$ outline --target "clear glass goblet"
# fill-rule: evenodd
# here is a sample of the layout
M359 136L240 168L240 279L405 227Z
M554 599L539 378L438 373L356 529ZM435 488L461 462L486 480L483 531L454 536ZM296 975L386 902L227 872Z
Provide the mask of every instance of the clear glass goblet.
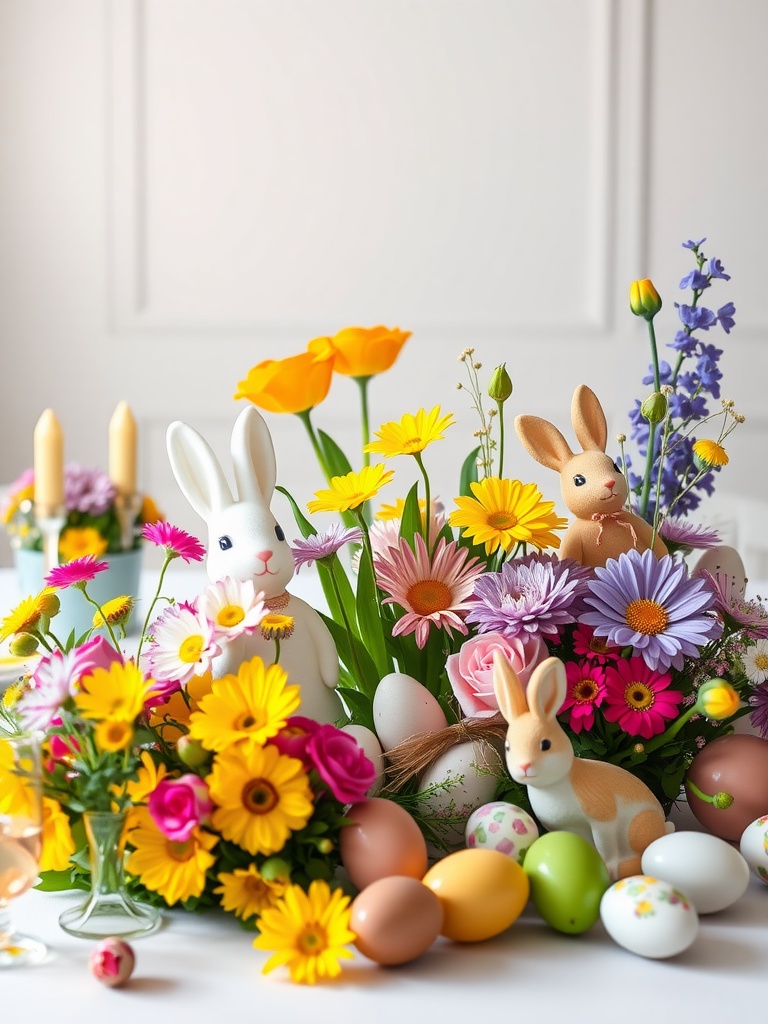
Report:
M36 883L42 844L42 786L40 741L36 735L7 735L0 732L0 968L38 963L46 956L46 947L38 940L19 933L13 928L9 906L11 902Z

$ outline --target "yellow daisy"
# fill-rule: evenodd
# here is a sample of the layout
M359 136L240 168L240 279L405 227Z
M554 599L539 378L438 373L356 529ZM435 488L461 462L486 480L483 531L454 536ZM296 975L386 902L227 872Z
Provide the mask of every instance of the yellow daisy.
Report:
M405 499L399 497L394 505L388 504L382 504L379 508L374 517L377 520L381 521L402 520L405 509ZM426 500L421 497L418 501L419 508L423 521L426 513Z
M280 852L292 832L304 828L313 812L312 793L302 761L281 755L274 746L244 748L238 745L224 750L215 757L211 773L207 778L211 797L217 806L212 817L212 826L224 836L252 854Z
M130 743L134 733L133 726L129 721L107 719L98 723L94 732L94 737L97 749L103 752L115 752L125 749Z
M188 728L191 714L199 708L199 704L203 697L210 693L212 688L212 674L209 670L201 676L193 676L185 687L186 695L179 691L175 692L162 704L158 705L150 710L149 722L152 728L160 730L164 741L171 743L177 742L180 737L185 734Z
M199 897L205 888L207 872L215 862L215 856L209 852L218 843L218 837L198 827L185 842L171 841L158 829L146 808L134 808L134 819L136 823L129 833L128 841L134 847L126 863L126 871L137 877L146 888L159 893L170 906L193 897Z
M107 669L97 668L85 678L84 684L87 688L78 693L75 697L76 706L84 718L95 720L110 719L116 721L133 722L143 710L145 701L155 682L146 678L138 667L132 661L124 665L116 662Z
M190 716L190 735L209 750L221 751L236 742L248 747L262 744L279 732L289 717L298 710L300 703L300 686L287 684L287 673L277 664L266 669L261 658L255 657L249 661L240 664L237 676L228 675L212 682L212 692L201 700L198 710Z
M260 914L269 907L273 906L286 890L287 882L283 879L265 880L254 864L249 864L246 869L237 869L233 872L226 872L219 875L220 886L213 890L214 894L221 895L221 904L224 910L246 920L256 914Z
M352 958L352 952L344 947L356 939L349 927L350 915L349 898L338 889L331 891L327 882L316 880L311 883L307 894L298 885L291 885L277 905L265 910L256 925L260 933L253 944L256 949L275 951L262 968L265 974L279 966L288 965L293 982L313 984L319 979L337 977L341 970L339 960Z
M97 629L104 627L105 621L111 626L119 626L126 622L132 611L135 603L133 597L126 595L122 595L105 602L101 607L101 612L97 611L93 617L93 627Z
M70 527L63 531L59 540L59 554L62 564L87 555L99 557L107 551L108 544L99 531L92 527Z
M62 809L58 801L44 796L42 801L43 817L42 850L39 866L40 871L63 871L69 867L70 859L75 851L75 845L73 840L68 816Z
M50 591L47 588L38 594L26 597L3 619L0 625L0 642L17 633L33 631L37 626L41 616L44 612Z
M167 775L167 768L164 763L156 764L148 751L144 750L140 756L141 763L137 772L137 779L127 783L125 788L132 805L144 803L157 786Z
M14 517L19 510L24 501L34 501L34 484L32 483L9 495L8 501L3 511L2 516L3 523L7 525Z
M532 545L540 551L547 547L559 548L560 539L552 530L565 528L568 522L554 513L554 502L541 501L542 496L535 484L523 484L517 480L489 477L470 484L474 497L463 496L454 499L458 509L449 516L449 524L463 529L463 535L477 544L485 544L486 553L491 554L501 546L507 553L521 542Z
M706 439L702 439L694 442L693 447L693 454L702 469L713 468L719 468L728 464L729 457L723 446L717 442Z
M366 466L359 473L351 472L343 476L332 477L329 488L315 492L317 500L308 502L307 507L310 512L339 512L352 510L357 508L377 494L380 489L392 480L395 471L385 470L384 463L373 466Z
M21 754L9 740L0 740L0 815L10 815L20 818L24 818L33 823L39 821L40 809L40 792L27 773L31 770L31 764L25 765Z
M364 451L381 454L386 458L402 455L414 455L421 452L432 442L443 438L443 431L454 422L452 414L442 415L440 407L436 406L428 413L422 408L415 415L405 414L399 423L394 421L384 423L376 434L379 439L364 446Z
M267 640L273 639L277 640L286 639L292 635L295 625L295 619L291 616L280 615L275 613L269 613L261 619L259 626L261 634Z

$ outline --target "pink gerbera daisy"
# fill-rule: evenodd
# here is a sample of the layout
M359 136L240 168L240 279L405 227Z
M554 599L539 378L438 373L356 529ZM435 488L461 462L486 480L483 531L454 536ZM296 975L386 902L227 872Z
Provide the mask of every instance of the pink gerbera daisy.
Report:
M591 664L585 661L580 663L574 662L566 663L567 695L558 713L562 713L570 710L569 724L575 733L580 733L583 729L588 731L593 727L595 718L595 708L601 705L605 697L605 670L598 664Z
M148 523L143 526L142 531L144 538L161 547L165 547L169 558L180 557L187 561L202 561L205 555L205 549L199 540L180 528L166 522L160 521L154 523Z
M627 658L605 668L606 692L606 706L603 711L606 721L617 722L626 733L648 739L664 731L667 721L676 717L683 698L682 691L668 689L672 679L671 673L660 673L649 668L641 657Z
M402 537L396 547L391 547L375 556L374 563L378 586L390 595L383 603L399 604L407 613L399 618L393 629L393 636L414 633L417 645L420 649L425 646L432 625L451 634L454 629L465 635L468 631L462 616L472 607L469 601L476 581L485 568L475 557L469 557L466 549L458 548L455 541L446 542L445 538L441 538L431 558L421 535L416 535L414 539L415 551Z
M609 662L617 660L621 654L620 649L609 645L603 637L595 636L593 628L579 623L574 631L573 638L574 653L586 659L599 665L604 665Z
M98 561L94 555L90 554L73 560L63 565L54 567L46 576L44 581L46 586L64 589L74 585L84 584L94 579L97 574L106 570L110 567L106 561Z

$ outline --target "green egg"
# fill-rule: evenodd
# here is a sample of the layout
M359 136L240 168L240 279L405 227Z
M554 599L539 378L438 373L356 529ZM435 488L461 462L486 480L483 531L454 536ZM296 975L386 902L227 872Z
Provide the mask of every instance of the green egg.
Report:
M580 836L566 831L556 831L542 835L528 848L523 866L529 880L532 900L541 917L555 930L569 934L580 934L592 927L599 918L601 897L612 883L605 863L592 845Z

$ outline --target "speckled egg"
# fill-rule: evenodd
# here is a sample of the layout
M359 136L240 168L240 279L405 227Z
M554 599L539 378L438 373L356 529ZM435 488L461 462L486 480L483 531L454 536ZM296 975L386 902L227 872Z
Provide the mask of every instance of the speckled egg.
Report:
M692 902L669 883L646 875L634 875L616 882L605 891L600 904L600 917L607 932L616 943L628 951L647 958L664 959L680 954L692 944L698 934L699 918Z
M538 828L533 818L525 810L514 804L503 801L491 801L480 806L470 815L465 828L465 843L467 848L481 848L494 849L522 863L526 850L539 836Z
M740 851L753 873L765 883L768 884L768 815L763 815L752 822L746 827L740 839Z

